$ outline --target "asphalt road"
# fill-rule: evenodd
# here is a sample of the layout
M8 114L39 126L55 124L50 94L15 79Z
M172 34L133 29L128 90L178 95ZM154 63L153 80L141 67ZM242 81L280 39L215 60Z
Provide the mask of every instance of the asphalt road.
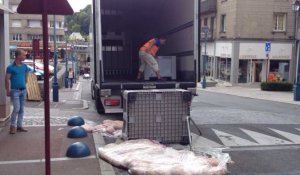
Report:
M203 147L220 148L224 149L223 152L228 152L235 163L229 166L230 174L239 175L300 175L300 169L299 165L300 161L300 110L299 106L282 103L247 98L215 93L201 91L198 96L193 99L191 115L192 119L196 122L197 126L201 131L202 135L198 134L193 126L193 141L194 147L200 149ZM82 80L82 93L81 98L85 100L89 101L89 109L84 112L91 115L91 120L98 122L108 118L122 120L122 114L114 115L99 115L95 118L95 107L90 94L90 86L87 80Z

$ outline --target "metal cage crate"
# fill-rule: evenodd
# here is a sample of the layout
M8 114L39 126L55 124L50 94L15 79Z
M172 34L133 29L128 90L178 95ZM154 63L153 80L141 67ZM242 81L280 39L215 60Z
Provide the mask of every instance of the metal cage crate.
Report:
M123 95L124 103L124 107L123 120L124 118L123 137L126 139L148 139L157 140L162 143L176 143L187 144L189 143L187 123L187 118L190 114L190 106L192 98L192 93L189 91L181 89L166 89L158 90L132 90L124 91Z

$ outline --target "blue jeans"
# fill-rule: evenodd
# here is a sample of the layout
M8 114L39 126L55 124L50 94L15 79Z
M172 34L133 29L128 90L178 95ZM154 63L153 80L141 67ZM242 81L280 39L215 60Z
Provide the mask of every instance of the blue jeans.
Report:
M72 88L73 88L73 78L69 78L69 87Z
M27 92L26 94L26 89L22 90L20 90L12 89L10 94L11 96L11 100L13 104L13 110L11 116L11 127L22 127L23 118L24 112L24 107L25 99Z

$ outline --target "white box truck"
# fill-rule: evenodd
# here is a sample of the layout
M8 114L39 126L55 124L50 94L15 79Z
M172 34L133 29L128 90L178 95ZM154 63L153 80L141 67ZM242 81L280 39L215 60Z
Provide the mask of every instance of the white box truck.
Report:
M198 42L198 4L200 0L93 0L93 10L91 32L92 37L91 72L92 83L91 84L92 96L95 101L98 113L123 113L123 106L122 93L126 90L159 89L185 89L196 93L197 79ZM150 39L163 36L167 39L166 44L161 47L157 56L171 57L176 58L176 68L169 67L165 69L176 70L175 75L173 71L171 77L165 77L166 81L157 81L147 78L142 81L136 81L139 65L139 58L138 53L141 46ZM167 63L163 65L169 66Z

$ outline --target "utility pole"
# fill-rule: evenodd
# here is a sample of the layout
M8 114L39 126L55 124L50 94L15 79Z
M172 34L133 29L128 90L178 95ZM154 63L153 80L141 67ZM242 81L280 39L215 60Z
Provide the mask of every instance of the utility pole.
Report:
M198 13L198 38L197 37L198 43L198 66L197 64L198 68L198 82L202 81L201 80L201 54L202 56L201 51L201 0L199 0L197 1L198 5L198 12L195 13Z
M207 55L206 51L207 45L207 37L209 30L210 29L206 26L205 25L202 29L203 33L204 31L205 37L205 43L204 48L203 63L203 75L202 88L205 89L206 87L206 63Z
M295 56L296 64L296 72L294 88L294 101L300 101L300 63L299 48L298 31L298 18L300 6L300 2L297 0L295 0L293 4L292 5L292 9L295 13L295 46L296 52Z
M53 15L54 31L54 40L53 38L54 44L54 80L52 85L53 91L53 100L54 102L58 102L59 100L59 92L58 90L59 88L57 80L57 57L56 40L56 17L57 16Z

